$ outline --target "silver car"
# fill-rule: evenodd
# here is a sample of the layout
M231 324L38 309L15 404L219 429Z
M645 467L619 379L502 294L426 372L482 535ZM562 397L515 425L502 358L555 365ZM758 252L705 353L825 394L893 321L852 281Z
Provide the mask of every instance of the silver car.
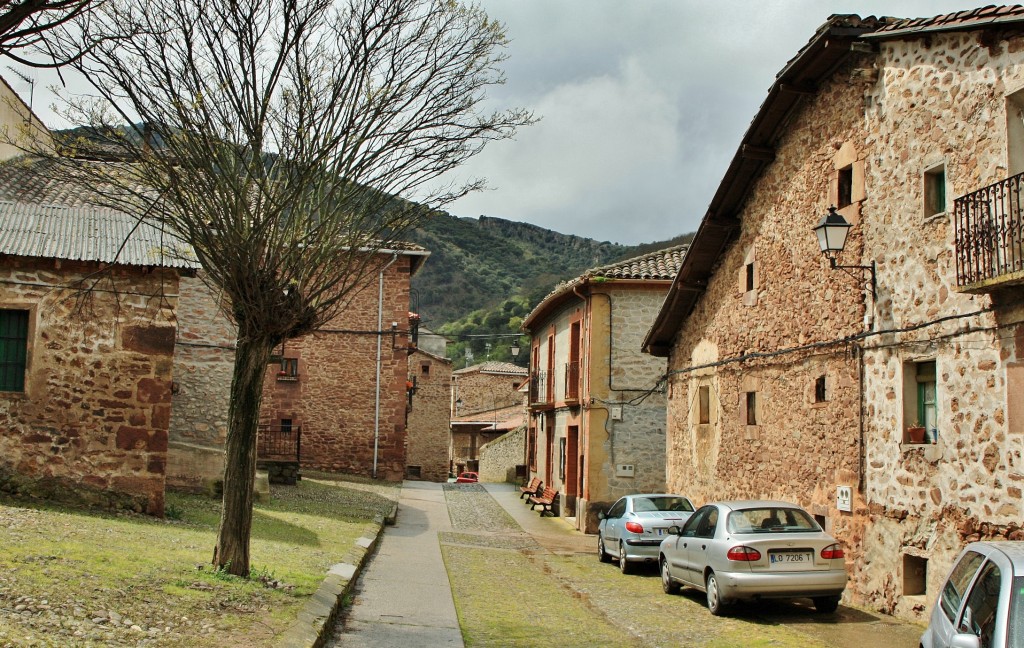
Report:
M837 540L825 533L809 514L794 504L776 501L733 501L709 504L697 510L681 528L674 528L660 545L660 564L663 588L666 593L676 593L683 584L705 591L709 610L714 615L722 615L729 603L739 599L811 597L817 610L825 613L835 611L847 581L844 552Z
M600 523L598 531L598 557L603 563L617 557L622 573L629 573L634 563L641 562L655 562L658 557L658 548L672 526L681 524L694 512L694 506L688 498L672 494L636 494L625 496L616 501L607 512L599 512Z
M960 553L941 590L931 615L929 626L919 640L922 648L1024 648L1024 546L1024 542L998 541L972 542Z

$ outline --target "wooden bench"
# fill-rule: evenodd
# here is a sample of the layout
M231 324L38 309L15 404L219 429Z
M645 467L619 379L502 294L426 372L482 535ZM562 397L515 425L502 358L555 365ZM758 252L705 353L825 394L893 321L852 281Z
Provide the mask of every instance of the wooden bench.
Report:
M542 516L547 512L554 514L552 507L558 497L558 493L552 488L548 487L543 490L542 496L530 496L528 501L531 503L531 510L535 510L535 506L541 506L540 515Z
M542 492L543 483L538 477L534 477L527 486L520 487L521 493L520 499L523 499L528 496L535 496Z

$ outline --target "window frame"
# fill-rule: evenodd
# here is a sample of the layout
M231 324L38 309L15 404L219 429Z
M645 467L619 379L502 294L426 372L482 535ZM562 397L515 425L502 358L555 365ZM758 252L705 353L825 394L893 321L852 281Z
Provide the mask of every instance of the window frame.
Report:
M32 310L28 308L0 308L0 392L14 394L25 394L31 347L30 343L32 332ZM9 335L6 329L7 318L16 315L18 320L14 324L18 330ZM8 343L12 346L13 358L8 359Z

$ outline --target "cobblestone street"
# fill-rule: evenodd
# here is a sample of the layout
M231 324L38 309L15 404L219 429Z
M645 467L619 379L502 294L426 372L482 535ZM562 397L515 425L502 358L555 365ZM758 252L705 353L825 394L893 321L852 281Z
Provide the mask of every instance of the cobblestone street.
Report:
M595 538L577 533L558 518L541 518L520 500L513 486L502 484L444 484L444 494L451 526L421 535L417 543L437 543L444 560L465 645L470 646L681 646L769 646L860 648L869 642L911 648L916 646L922 628L886 616L844 606L834 615L818 615L808 601L738 604L725 619L708 614L703 595L691 589L671 597L662 592L659 576L653 567L628 576L596 559ZM351 611L359 608L367 579L374 579L374 587L394 592L386 605L400 606L408 581L381 582L376 574L386 556L376 555L359 583L352 608L346 609L344 623L350 624ZM386 530L385 535L401 531L404 516L414 515L419 499L407 499L403 496L396 526ZM417 640L415 631L405 627L405 645L431 645ZM406 610L386 609L393 618L405 618ZM362 645L387 645L365 638L361 637ZM341 626L335 633L336 640L344 636ZM421 546L417 550L436 551L436 547Z

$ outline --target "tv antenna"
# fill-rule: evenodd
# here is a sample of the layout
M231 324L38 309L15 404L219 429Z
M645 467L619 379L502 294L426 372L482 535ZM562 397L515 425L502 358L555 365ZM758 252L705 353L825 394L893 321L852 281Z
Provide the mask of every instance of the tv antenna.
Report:
M32 111L33 107L35 79L29 77L21 72L10 66L6 67L19 78L30 86L30 99L28 103L29 110ZM30 121L30 117L26 118L26 122Z

